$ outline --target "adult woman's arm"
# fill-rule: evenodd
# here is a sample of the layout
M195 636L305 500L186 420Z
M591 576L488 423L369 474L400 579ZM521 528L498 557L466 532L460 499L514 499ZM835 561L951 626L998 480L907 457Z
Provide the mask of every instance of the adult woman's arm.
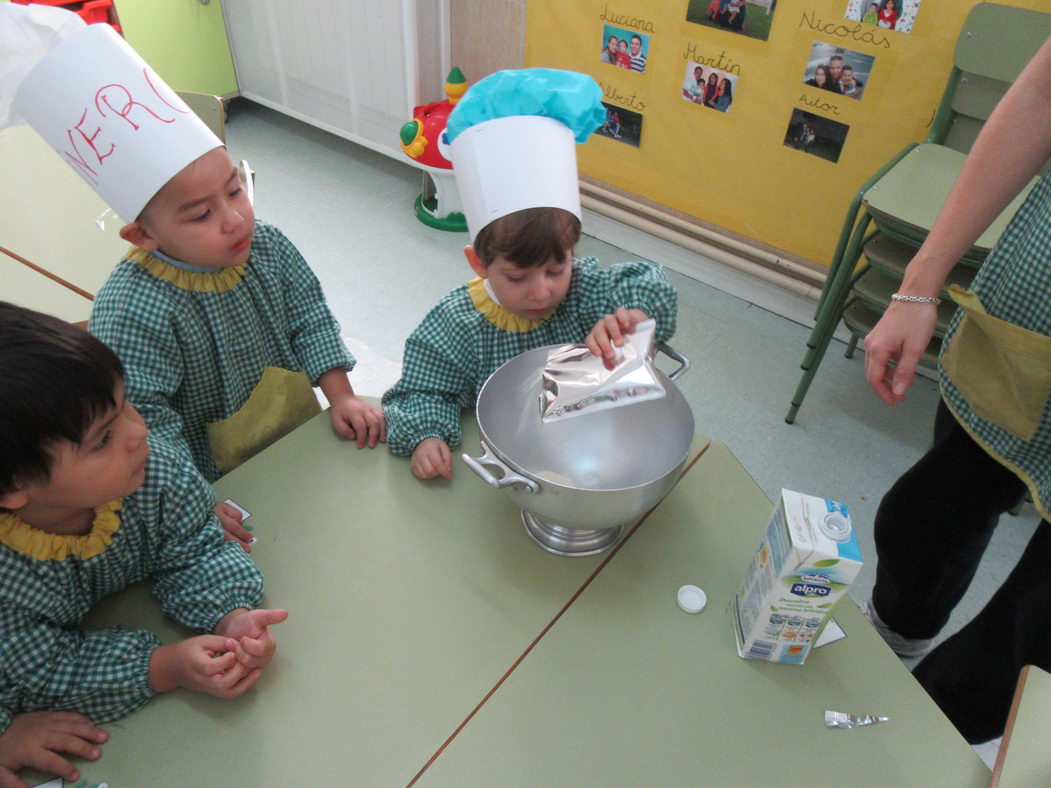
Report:
M990 116L976 140L947 199L928 236L907 267L899 293L923 297L936 297L948 274L974 242L1051 157L1051 38L1047 39ZM889 404L904 400L919 360L933 334L936 312L933 303L893 302L865 340L867 380L879 397ZM897 363L893 373L887 369L890 362Z

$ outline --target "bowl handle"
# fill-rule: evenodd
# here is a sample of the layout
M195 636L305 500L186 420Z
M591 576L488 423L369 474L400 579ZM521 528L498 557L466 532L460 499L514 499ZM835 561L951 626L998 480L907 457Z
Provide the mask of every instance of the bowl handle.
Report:
M482 442L483 456L479 458L472 457L466 453L462 454L463 461L484 481L492 487L501 488L507 487L517 484L522 485L526 491L533 493L539 492L539 485L533 480L514 473L505 464L492 454L488 445ZM495 468L500 474L499 478L490 472L490 468Z
M688 358L681 353L664 343L658 343L656 349L675 361L680 362L680 367L668 375L668 379L674 381L683 375L690 367L690 362Z

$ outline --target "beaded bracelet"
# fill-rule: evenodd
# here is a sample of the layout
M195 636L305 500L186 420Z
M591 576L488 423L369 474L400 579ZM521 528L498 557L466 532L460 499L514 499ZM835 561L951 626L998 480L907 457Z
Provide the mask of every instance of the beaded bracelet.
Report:
M937 297L925 297L906 295L896 293L891 296L892 301L900 301L918 303L931 303L935 305L941 305L941 299Z

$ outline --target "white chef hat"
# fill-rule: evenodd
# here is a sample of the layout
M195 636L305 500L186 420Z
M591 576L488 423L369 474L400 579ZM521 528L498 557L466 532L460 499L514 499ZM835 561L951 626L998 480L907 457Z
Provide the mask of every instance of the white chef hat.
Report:
M455 177L472 241L487 224L501 217L523 209L539 207L558 207L581 217L575 144L584 141L605 120L601 89L590 76L573 72L539 68L496 72L471 86L450 115L446 133Z
M66 162L127 222L133 221L164 184L194 160L223 143L107 23L81 27L65 37L50 35L50 49L34 64L18 85L9 80L0 81L4 92L14 91L12 115L23 117ZM22 17L7 12L0 16L1 41L11 37L13 28L22 28ZM39 31L29 30L28 37Z

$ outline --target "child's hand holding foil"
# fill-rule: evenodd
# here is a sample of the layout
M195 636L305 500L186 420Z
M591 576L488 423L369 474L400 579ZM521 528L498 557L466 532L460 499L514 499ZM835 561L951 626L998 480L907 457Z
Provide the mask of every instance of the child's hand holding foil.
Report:
M547 422L667 396L664 387L657 377L651 361L654 350L655 320L646 320L635 325L621 346L611 345L619 351L611 368L604 364L602 358L589 350L590 346L564 345L549 351L547 363L542 372L542 391L540 397L540 409L542 420ZM610 335L604 334L605 341L609 343Z
M617 351L625 344L625 334L631 334L638 324L650 319L646 313L638 309L629 309L621 307L612 314L606 316L599 320L585 339L585 344L593 354L603 359L606 369L612 370L620 355Z

